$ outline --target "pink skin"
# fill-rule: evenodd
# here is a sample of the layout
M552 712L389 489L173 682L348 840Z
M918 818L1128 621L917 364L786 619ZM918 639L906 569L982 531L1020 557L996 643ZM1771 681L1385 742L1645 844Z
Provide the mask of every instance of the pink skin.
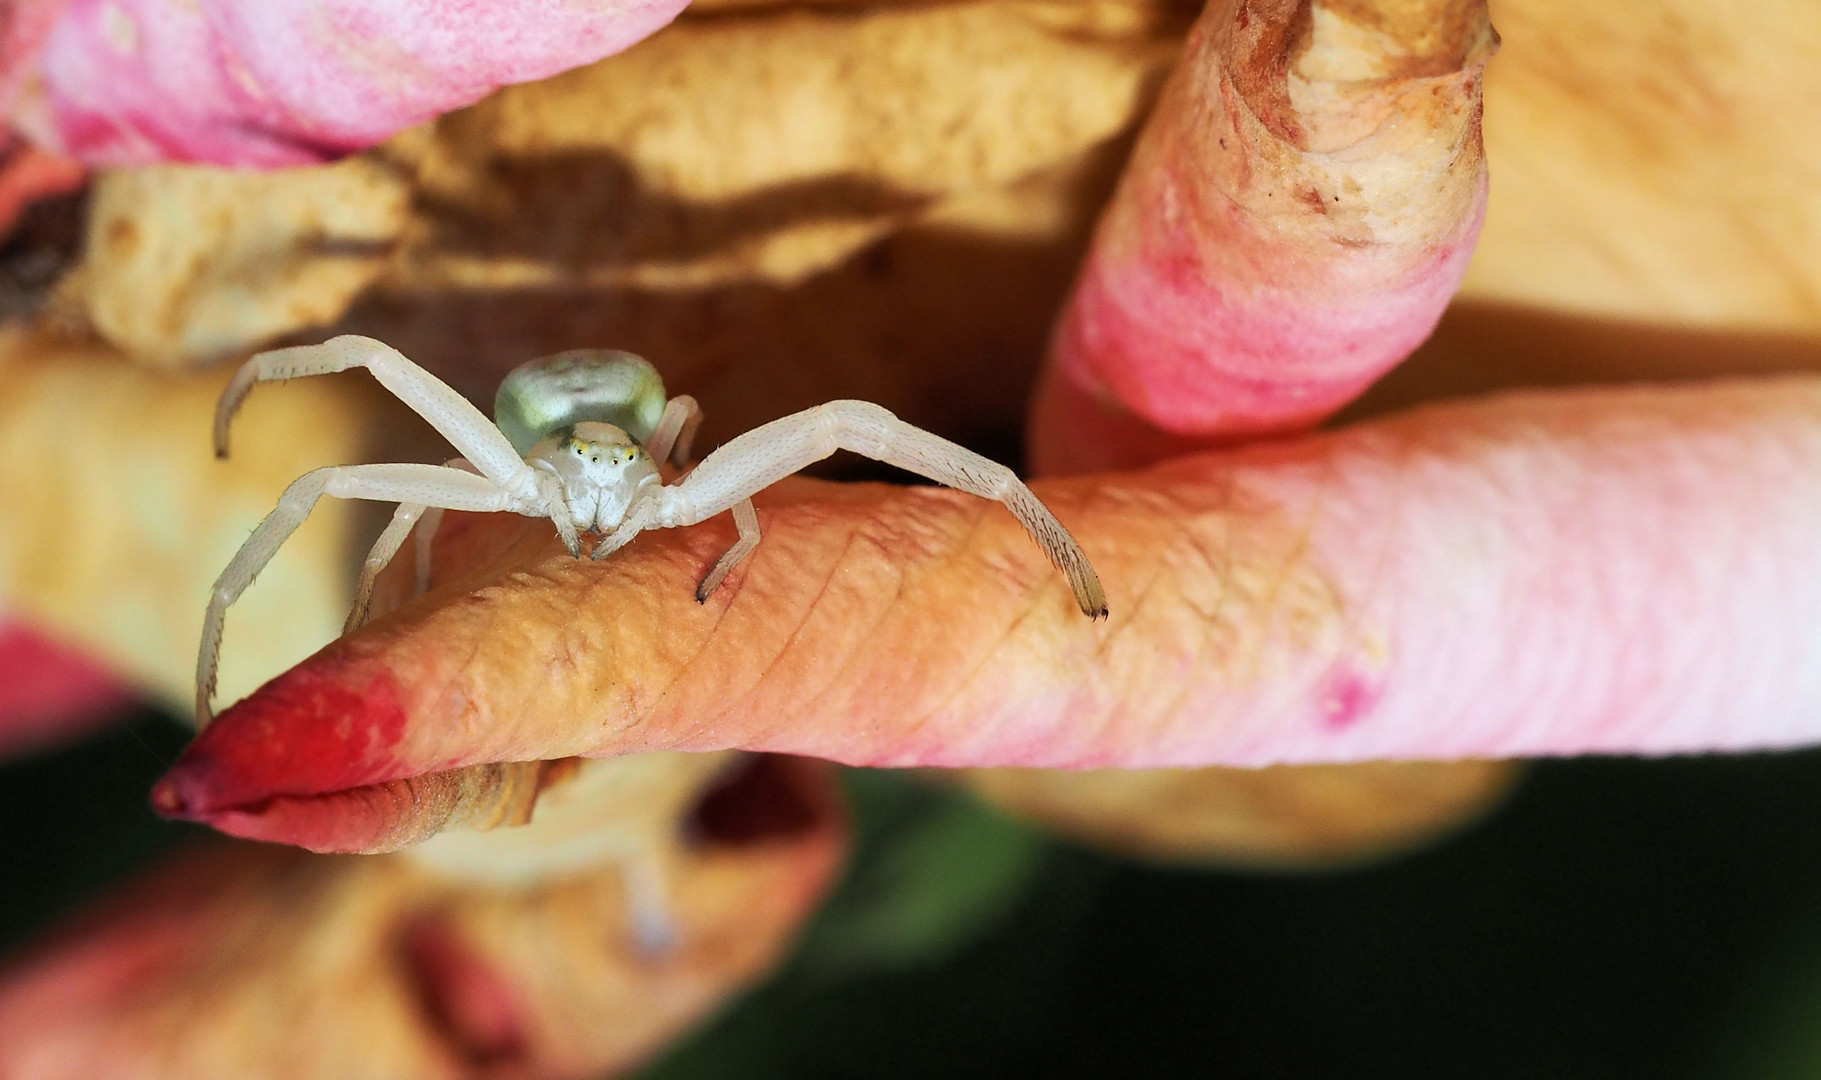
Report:
M690 599L693 576L729 530L654 534L602 564L571 561L531 522L473 519L520 548L491 562L458 604L420 605L335 644L222 715L159 785L160 809L232 831L296 842L267 808L365 797L362 787L481 762L617 754L662 747L770 749L877 766L1195 766L1592 753L1666 753L1798 746L1821 740L1821 583L1810 570L1821 544L1821 382L1794 380L1514 396L1426 409L1337 432L1243 450L1190 456L1142 472L1042 483L1037 490L1075 532L1109 586L1111 620L1086 622L1005 513L949 493L800 483L759 505L769 531L746 576L705 607ZM386 682L398 713L321 711L336 692ZM294 769L350 743L365 749L333 771ZM311 819L309 841L320 846L334 823ZM612 620L577 620L575 611L614 610Z
M1037 429L1032 458L1043 473L1139 464L1196 445L1306 427L1348 402L1428 336L1463 275L1485 210L1486 174L1479 134L1480 73L1495 44L1482 9L1459 3L1419 24L1430 34L1395 61L1332 43L1322 25L1300 22L1298 5L1271 0L1233 0L1209 4L1108 208L1055 336L1052 367L1039 394L1039 409L1067 419ZM1378 27L1392 39L1410 28Z
M76 738L121 712L133 699L127 686L95 661L19 622L0 617L0 757Z
M487 0L410 0L381 4L358 0L70 0L38 54L41 91L20 120L37 142L92 164L121 165L176 161L269 168L322 162L373 145L404 129L471 103L502 85L538 79L617 53L670 22L686 0L534 0L526 4Z

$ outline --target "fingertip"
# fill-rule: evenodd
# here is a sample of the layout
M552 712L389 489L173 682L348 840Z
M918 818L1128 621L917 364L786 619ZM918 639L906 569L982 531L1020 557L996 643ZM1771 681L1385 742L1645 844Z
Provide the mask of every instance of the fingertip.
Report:
M168 779L162 779L153 785L149 800L155 813L166 819L182 819L187 811L187 803L177 785Z

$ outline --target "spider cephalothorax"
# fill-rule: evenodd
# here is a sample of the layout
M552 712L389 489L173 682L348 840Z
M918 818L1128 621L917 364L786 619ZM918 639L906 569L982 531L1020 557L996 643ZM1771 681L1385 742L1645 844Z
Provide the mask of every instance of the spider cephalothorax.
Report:
M1108 612L1101 584L1076 542L1031 491L1008 468L899 419L880 406L860 401L835 401L770 422L726 443L675 484L663 484L658 465L684 462L701 412L690 396L667 397L657 372L641 357L610 350L576 350L530 362L513 371L500 386L494 422L446 385L382 342L343 335L322 344L277 350L255 356L241 368L222 395L215 423L216 453L226 456L228 424L254 383L363 367L445 436L464 455L444 465L390 464L331 467L312 471L291 484L216 581L205 620L197 673L196 714L199 725L209 723L224 613L323 495L391 501L401 505L367 557L348 628L363 622L375 577L417 526L420 587L428 565L428 542L441 509L512 512L551 519L571 554L581 556L583 535L597 535L590 557L603 559L645 529L690 525L730 509L740 535L697 586L697 600L705 601L732 567L753 550L761 536L750 496L841 448L856 452L1006 505L1069 580L1082 612L1097 619Z
M572 523L582 532L606 532L618 526L643 488L661 483L658 467L649 454L621 428L603 422L586 421L556 430L535 444L525 458L528 464L555 474L560 480Z

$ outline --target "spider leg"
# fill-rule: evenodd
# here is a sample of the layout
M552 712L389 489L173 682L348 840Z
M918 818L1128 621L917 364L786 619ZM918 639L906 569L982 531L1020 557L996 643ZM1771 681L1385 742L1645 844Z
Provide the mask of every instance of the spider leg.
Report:
M514 496L491 480L458 469L420 464L377 464L316 469L288 486L277 506L251 534L217 580L211 592L198 657L195 706L198 727L204 727L213 719L209 704L215 687L224 617L228 607L241 595L322 496L392 501L474 511L510 510L538 517L542 507Z
M364 624L367 619L377 575L388 565L412 530L430 508L420 503L401 503L396 509L390 522L376 540L364 561L353 602L341 632L346 635ZM421 561L418 568L420 579L424 574L425 569ZM425 545L420 541L418 551L421 557Z
M432 542L440 526L443 509L418 503L400 503L387 527L376 540L364 561L354 600L343 629L345 635L366 622L377 576L394 558L416 524L416 536L413 598L428 590ZM474 473L474 467L464 459L456 458L444 463L446 467Z
M736 542L724 552L699 583L696 593L697 603L705 603L707 599L720 585L729 571L749 555L756 547L761 537L756 511L750 499L744 499L733 505L732 511L738 533Z
M439 530L443 514L442 507L428 508L415 534L413 598L423 595L430 587L432 553L434 540Z
M688 395L680 395L669 400L657 425L644 447L654 460L661 465L668 462L680 467L687 462L694 437L702 419L702 411L694 398Z
M972 451L901 420L883 407L867 402L846 400L831 402L763 425L720 446L680 482L664 489L657 523L661 528L693 524L723 510L842 448L1006 505L1070 583L1081 610L1093 619L1106 616L1106 598L1098 577L1072 536L1011 470Z
M366 367L383 386L426 420L468 459L479 473L512 492L528 496L536 487L533 472L490 419L459 393L387 345L370 338L344 334L321 344L266 351L251 358L238 370L219 400L214 425L214 441L217 457L227 456L230 421L255 383L338 372L357 367Z
M645 449L661 464L666 460L679 467L687 464L692 441L702 419L702 411L694 398L688 395L679 395L668 402L663 414ZM760 537L757 514L749 498L734 504L732 508L739 533L737 542L722 555L699 583L696 595L698 602L704 602L718 587L728 572L755 549Z

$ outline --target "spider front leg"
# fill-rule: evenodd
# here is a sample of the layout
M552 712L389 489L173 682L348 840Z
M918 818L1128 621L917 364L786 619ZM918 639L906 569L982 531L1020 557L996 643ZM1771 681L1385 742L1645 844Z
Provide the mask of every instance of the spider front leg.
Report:
M695 595L697 603L705 603L708 598L720 585L730 570L750 554L756 547L761 537L756 511L750 499L743 499L732 506L732 512L738 533L736 542L724 552L699 583Z
M535 486L532 473L510 442L484 413L447 385L383 342L355 335L341 335L321 344L272 350L252 357L238 370L218 402L214 428L215 455L227 457L230 421L255 383L339 372L358 367L365 367L388 390L427 421L454 446L483 475L516 494L530 496Z
M658 424L646 445L647 452L660 464L666 461L680 467L688 462L690 448L702 418L701 409L693 397L680 394L668 402ZM732 507L739 538L716 562L698 584L696 599L701 604L718 588L729 571L755 549L761 537L756 511L749 499L743 499Z
M1005 504L1068 580L1082 613L1097 619L1107 615L1106 598L1099 579L1073 537L1011 470L972 451L901 420L882 407L865 401L835 401L774 421L738 437L718 448L679 483L665 489L657 523L661 528L693 524L728 508L841 448L858 453L967 492Z
M277 505L248 538L214 584L205 618L197 666L195 711L199 729L212 721L210 701L215 689L224 615L323 495L478 511L512 510L530 516L541 516L546 512L540 504L517 497L488 478L446 467L417 464L383 464L322 468L306 474L286 488Z

